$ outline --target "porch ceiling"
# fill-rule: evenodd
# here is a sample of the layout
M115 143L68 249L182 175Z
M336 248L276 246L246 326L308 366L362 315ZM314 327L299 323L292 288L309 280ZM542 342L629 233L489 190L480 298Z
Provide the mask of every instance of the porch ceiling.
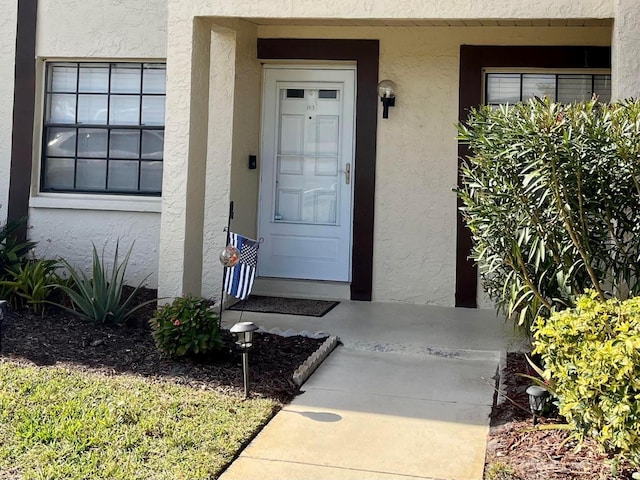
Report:
M601 27L613 25L613 20L609 18L555 19L506 19L502 20L490 19L400 19L330 19L308 18L245 18L243 20L259 25L282 25L305 26L357 26L420 27L509 27L517 26L526 27Z

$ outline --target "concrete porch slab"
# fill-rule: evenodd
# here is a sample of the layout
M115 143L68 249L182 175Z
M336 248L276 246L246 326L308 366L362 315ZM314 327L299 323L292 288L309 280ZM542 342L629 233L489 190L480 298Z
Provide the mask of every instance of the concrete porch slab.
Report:
M504 325L493 312L407 305L344 302L322 318L245 313L241 316L266 328L322 331L339 335L344 343L328 357L302 388L305 392L279 412L222 476L222 480L251 479L401 479L482 480L489 419L494 391L492 387L502 353L510 339L510 326ZM229 324L240 320L240 312L225 312L224 323Z
M305 386L305 392L279 413L247 448L222 478L226 480L240 479L349 478L430 478L460 480L479 480L482 474L489 412L491 408L491 388L479 380L479 376L493 375L497 362L460 361L424 356L409 356L385 353L355 352L340 348L331 356ZM266 462L276 462L265 469ZM436 378L430 375L440 370ZM272 469L274 476L267 476Z

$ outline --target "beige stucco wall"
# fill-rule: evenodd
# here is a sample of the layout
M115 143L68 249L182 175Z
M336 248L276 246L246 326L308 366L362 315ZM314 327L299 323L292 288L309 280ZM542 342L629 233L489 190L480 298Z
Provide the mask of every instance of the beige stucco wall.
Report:
M209 126L206 179L202 295L209 297L219 297L222 280L222 268L218 259L219 252L225 244L226 236L224 229L227 223L229 201L234 201L234 219L231 224L232 231L254 238L256 234L259 170L248 170L248 155L259 155L261 66L256 57L257 26L243 21L232 21L212 26L211 64L217 67L211 69L210 85L211 97L209 101Z
M455 287L456 198L452 190L456 184L457 148L455 124L458 117L458 95L459 49L461 44L514 45L610 45L610 28L543 28L527 27L471 28L344 28L261 26L258 31L259 37L372 38L380 40L380 79L391 78L398 84L397 101L387 120L382 120L379 112L377 154L374 244L374 271L373 300L425 303L453 306Z
M146 284L156 287L158 275L158 249L160 233L160 199L146 199L135 197L88 195L40 195L38 191L44 60L142 60L165 59L166 53L167 4L163 0L39 0L36 49L38 74L34 142L34 166L29 217L29 237L39 242L36 252L39 256L52 258L63 257L72 263L84 268L90 265L92 241L99 249L106 245L105 258L111 258L117 239L125 251L135 242L127 277L130 283L138 283L151 274Z
M639 3L635 0L614 0L615 18L613 29L612 50L612 74L615 80L613 86L613 98L626 98L631 97L638 98L640 94L640 16L638 12Z
M11 151L12 144L11 140L13 120L13 113L15 60L17 5L17 0L1 0L0 7L2 14L0 18L0 131L3 139L0 143L0 226L5 222L7 215L7 208Z
M394 1L368 0L326 0L321 2L316 0L169 0L177 12L187 15L301 19L307 18L348 19L528 19L549 18L607 18L613 15L613 0L604 1L600 0L505 0L483 1L455 0L402 0Z

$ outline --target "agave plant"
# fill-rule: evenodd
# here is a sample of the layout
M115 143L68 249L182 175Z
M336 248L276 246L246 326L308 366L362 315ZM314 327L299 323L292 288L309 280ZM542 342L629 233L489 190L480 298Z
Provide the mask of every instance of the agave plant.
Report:
M100 257L94 244L93 247L91 275L87 275L84 271L76 269L65 260L62 260L69 273L70 284L61 284L57 286L68 295L76 309L72 310L60 305L61 307L73 312L87 320L106 323L122 324L134 313L140 308L156 300L147 301L132 308L132 304L134 297L148 277L144 278L127 298L123 300L123 290L126 270L133 246L129 250L121 262L119 262L119 245L117 242L111 269L106 266L104 259L104 251Z

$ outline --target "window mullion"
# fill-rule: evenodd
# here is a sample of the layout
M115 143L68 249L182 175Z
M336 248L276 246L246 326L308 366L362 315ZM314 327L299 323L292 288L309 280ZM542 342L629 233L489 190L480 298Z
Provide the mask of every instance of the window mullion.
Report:
M137 195L161 195L156 168L150 170L152 183L142 192L143 139L147 142L146 147L156 162L158 149L163 149L164 121L147 127L143 125L143 107L147 105L143 93L145 78L145 64L141 62L123 63L123 68L134 74L138 70L140 77L137 86L123 84L122 98L138 94L138 122L122 125L112 121L114 112L124 123L134 121L128 109L136 105L130 100L113 105L115 82L117 64L112 62L84 66L83 62L54 62L45 64L44 110L40 176L40 191L88 193L103 193ZM166 98L166 94L153 92L158 89L158 71L164 77L164 65L156 64L153 68L149 97L159 97ZM152 123L156 123L156 101L150 103ZM80 98L83 99L83 118L87 122L80 122ZM86 75L87 88L80 93L80 80L85 80ZM86 160L81 177L79 169L81 159ZM104 123L92 123L101 120L106 109L106 119ZM69 110L72 99L76 99L73 110ZM135 168L138 179L130 178ZM49 152L54 163L48 161ZM108 77L104 83L105 69ZM56 81L59 88L52 88ZM124 82L128 81L124 70ZM137 93L130 87L139 88ZM75 66L75 72L68 71ZM104 106L104 96L108 102ZM150 135L143 135L148 130Z

